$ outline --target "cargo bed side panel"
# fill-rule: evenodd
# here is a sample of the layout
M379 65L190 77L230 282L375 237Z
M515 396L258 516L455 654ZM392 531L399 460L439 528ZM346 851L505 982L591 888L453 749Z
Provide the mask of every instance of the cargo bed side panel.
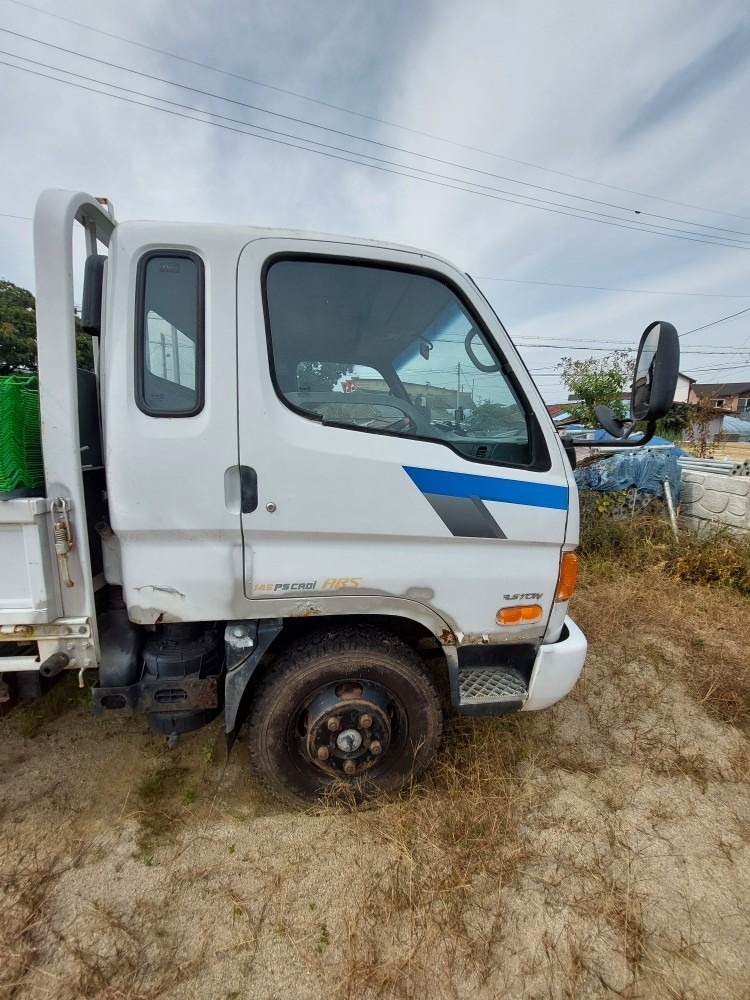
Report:
M0 502L0 625L46 624L53 621L61 615L59 588L54 549L50 535L49 500L36 498L32 499L17 499Z

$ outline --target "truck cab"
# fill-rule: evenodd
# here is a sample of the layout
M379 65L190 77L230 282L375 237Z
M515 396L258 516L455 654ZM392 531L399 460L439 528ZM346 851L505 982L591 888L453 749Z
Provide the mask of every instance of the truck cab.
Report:
M35 218L39 376L45 496L0 501L2 638L14 646L0 661L1 673L100 670L93 697L96 714L143 712L153 729L173 739L223 714L229 746L246 720L252 767L272 792L294 805L341 787L358 797L398 788L425 768L439 745L444 710L488 715L547 708L572 689L584 664L586 639L566 613L575 578L579 507L571 463L530 376L502 324L470 278L443 259L418 250L346 238L233 226L116 222L110 210L86 194L52 191L41 196ZM77 221L88 235L82 323L98 345L97 374L83 377L75 369L71 230Z

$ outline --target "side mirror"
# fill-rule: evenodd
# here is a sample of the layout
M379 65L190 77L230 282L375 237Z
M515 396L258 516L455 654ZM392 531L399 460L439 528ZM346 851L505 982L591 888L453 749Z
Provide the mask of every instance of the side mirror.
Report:
M630 408L632 421L654 421L664 416L673 405L678 376L680 357L680 348L677 330L669 323L656 321L646 328L640 342L631 392Z
M103 294L104 270L107 259L104 255L93 254L87 257L85 262L81 316L81 325L84 332L93 336L101 336L101 318Z
M679 337L674 326L667 322L657 321L648 326L641 337L636 362L635 373L631 389L630 419L623 421L608 407L601 405L595 407L597 418L604 429L613 437L620 440L623 446L638 421L645 421L648 425L645 435L637 444L644 444L653 437L656 421L667 413L673 405L679 370L680 352Z

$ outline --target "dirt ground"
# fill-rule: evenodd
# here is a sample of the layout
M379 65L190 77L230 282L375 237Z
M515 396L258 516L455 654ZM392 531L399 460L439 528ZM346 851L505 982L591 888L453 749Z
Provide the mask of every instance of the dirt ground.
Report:
M720 442L709 447L709 453L711 458L719 460L727 459L740 463L750 458L750 442ZM697 453L696 447L691 444L682 444L681 446L687 451Z
M612 578L602 569L585 573L573 611L590 637L591 651L583 679L573 695L551 710L492 720L450 719L444 746L427 779L403 798L357 814L338 808L316 815L285 812L248 776L244 747L237 746L226 764L219 724L185 738L172 752L138 720L95 722L72 677L47 706L19 709L0 724L0 996L17 999L216 998L220 1000L405 997L422 998L746 998L750 996L750 755L745 704L734 696L734 676L748 682L749 600L668 580L657 572L639 581Z

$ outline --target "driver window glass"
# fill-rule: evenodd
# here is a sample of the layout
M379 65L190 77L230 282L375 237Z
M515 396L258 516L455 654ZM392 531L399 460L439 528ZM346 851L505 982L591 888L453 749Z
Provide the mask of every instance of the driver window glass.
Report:
M273 369L279 392L290 406L326 423L358 430L426 439L443 443L474 461L529 466L531 454L527 417L494 352L462 302L445 283L427 275L381 267L295 258L275 261L267 270L265 288Z

